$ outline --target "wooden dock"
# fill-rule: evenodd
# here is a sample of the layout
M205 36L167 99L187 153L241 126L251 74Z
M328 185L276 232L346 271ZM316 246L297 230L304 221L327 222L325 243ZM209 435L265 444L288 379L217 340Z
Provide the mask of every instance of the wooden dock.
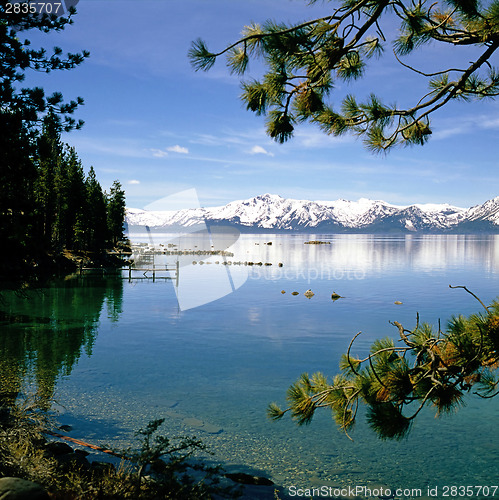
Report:
M170 280L176 280L176 286L178 286L179 274L179 263L177 260L175 267L170 267L167 265L159 266L155 265L144 267L135 267L131 264L127 267L122 268L123 271L128 271L128 277L124 277L122 278L127 279L130 281L139 279L141 280L146 279L150 279L154 282L159 279ZM174 272L175 273L174 277L170 276L158 275L158 273L166 273L164 272L170 273ZM135 273L142 273L142 276L136 276Z
M86 267L79 267L79 275L86 273L90 274L98 272L98 273L103 275L108 274L115 274L121 271L122 279L126 279L131 282L133 280L141 280L150 279L154 282L157 280L175 280L176 286L178 286L179 278L179 263L177 260L175 267L164 265L159 266L154 264L144 267L135 267L131 264L125 267L115 269ZM174 276L165 276L160 273L174 273ZM142 275L137 276L137 273L142 273ZM125 271L127 275L124 274Z

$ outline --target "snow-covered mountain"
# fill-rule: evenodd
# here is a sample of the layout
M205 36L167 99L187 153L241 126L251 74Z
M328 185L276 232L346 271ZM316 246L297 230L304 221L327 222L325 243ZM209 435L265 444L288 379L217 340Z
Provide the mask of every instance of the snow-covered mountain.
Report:
M131 208L127 208L127 222L129 226L147 226L153 230L168 231L191 227L205 223L209 225L232 225L245 232L278 232L287 231L319 233L334 232L464 232L468 233L483 232L499 232L499 196L480 205L469 208L460 208L445 204L419 204L408 206L397 206L381 201L362 199L355 201L340 200L332 201L315 201L284 199L278 195L266 194L246 200L234 201L224 206L173 211L150 211Z

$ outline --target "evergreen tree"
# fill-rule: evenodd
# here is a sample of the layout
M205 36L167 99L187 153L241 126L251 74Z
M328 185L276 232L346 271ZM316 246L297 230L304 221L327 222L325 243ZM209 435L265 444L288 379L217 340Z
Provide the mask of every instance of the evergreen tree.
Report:
M85 215L84 211L86 206L86 192L85 177L82 164L78 157L74 148L68 148L66 152L65 159L68 180L66 197L68 208L68 216L65 222L64 232L65 234L65 247L71 249L80 249L82 242L82 235L80 229L80 225L84 219Z
M44 121L43 131L37 142L37 146L36 161L38 165L38 175L35 189L40 226L41 236L44 246L48 251L53 250L56 237L56 219L59 215L60 208L56 194L56 176L58 177L57 182L60 183L64 182L61 171L65 169L62 163L62 152L63 146L60 137L58 122L54 114L49 114Z
M97 180L94 168L91 166L85 182L86 186L86 207L85 211L86 241L86 248L90 250L96 251L104 249L109 235L107 221L107 207L106 198L100 184Z
M29 70L45 73L57 70L69 70L81 64L89 55L87 51L63 56L61 48L55 47L51 55L44 49L31 49L27 33L33 30L43 32L60 31L73 22L74 9L70 9L68 17L60 17L21 12L14 14L7 12L5 0L0 0L0 7L0 227L3 257L0 261L0 274L4 276L23 268L29 268L45 250L44 245L51 244L53 221L45 210L51 202L46 191L51 184L55 175L53 163L45 163L41 187L36 161L38 142L42 129L48 127L45 117L51 114L55 129L68 131L82 126L82 121L76 122L72 115L78 106L84 101L80 98L65 104L59 91L47 96L41 87L24 88L20 85Z
M499 0L482 3L476 0L339 0L334 7L328 7L334 2L324 1L324 16L294 25L268 21L263 25L251 24L243 29L242 38L217 53L209 51L204 41L198 39L192 45L189 55L195 69L209 70L219 56L225 55L231 72L241 76L247 73L250 58L261 59L266 69L263 79L242 81L242 99L248 110L267 117L267 133L278 142L283 143L292 136L296 123L306 121L315 123L328 134L340 135L349 132L363 136L366 146L374 152L384 151L395 145L426 144L432 132L430 118L433 113L454 99L469 100L497 97L499 90L499 72L490 63L499 46ZM387 44L387 37L383 30L384 21L392 22L395 16L400 25L400 35L394 39L391 48L402 67L427 80L428 90L413 98L413 104L409 107L385 103L373 93L362 103L353 95L347 95L339 108L333 108L328 99L337 83L350 82L365 76L369 59L381 56ZM402 58L422 46L450 45L455 48L474 46L477 50L472 62L469 50L462 50L462 64L450 69L442 59L440 68L430 73L402 62Z
M125 210L126 206L125 199L125 193L119 181L115 180L111 188L107 204L107 216L109 237L113 246L124 239L124 230Z
M27 132L22 125L22 121L19 115L5 113L0 109L0 118L4 134L0 129L0 236L1 242L0 275L5 275L19 266L29 265L29 257L36 253L36 244L33 231L36 226L34 218L35 207L34 190L37 174L36 167L32 159L32 149ZM14 260L9 259L14 256Z

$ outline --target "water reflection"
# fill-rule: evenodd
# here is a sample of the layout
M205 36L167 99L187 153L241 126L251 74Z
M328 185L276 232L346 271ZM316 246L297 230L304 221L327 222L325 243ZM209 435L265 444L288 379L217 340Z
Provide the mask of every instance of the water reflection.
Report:
M197 235L184 235L176 240L171 250L167 243L173 241L173 235L164 233L154 233L152 241L148 240L145 234L136 234L134 242L142 242L158 249L157 263L166 264L181 260L181 266L190 266L194 260L202 260L203 256L195 257L195 252L203 249L222 250L230 250L225 260L238 263L257 262L277 264L281 262L286 266L293 268L314 267L319 270L354 269L369 272L384 269L408 269L427 272L437 269L456 268L462 267L472 262L479 262L488 270L497 272L499 268L499 235L401 235L397 236L383 235L339 235L241 234L237 240L227 243L212 239L205 242ZM172 252L168 255L168 250L188 251L193 252L188 256L179 256ZM320 240L330 244L316 245L303 243L313 240Z
M2 327L0 333L0 392L16 394L29 385L38 393L42 407L49 408L57 380L62 376L69 376L83 352L91 356L101 315L105 311L109 321L117 322L122 311L123 289L122 279L117 275L103 278L75 278L54 282L44 290L29 290L22 293L10 291L2 291L0 298L0 323Z
M287 484L384 484L402 486L439 484L488 484L496 475L498 448L490 439L496 432L498 401L470 399L468 406L450 418L436 421L431 413L419 415L412 437L403 443L378 443L360 418L354 444L336 431L328 413L320 414L309 429L297 429L290 420L274 424L265 418L265 408L270 401L284 402L287 388L302 372L336 374L339 358L356 332L363 331L354 348L367 351L373 339L398 333L387 321L396 320L411 328L419 311L424 321L435 322L460 312L467 314L481 309L471 296L448 288L448 284L466 284L487 303L497 296L498 236L466 236L274 235L242 235L223 256L233 264L224 266L222 255L209 265L200 261L214 256L197 254L201 243L183 239L176 248L192 252L188 255L155 255L155 263L183 258L179 278L200 293L203 274L218 271L221 278L235 286L234 271L247 271L250 278L233 292L209 304L178 312L172 283L147 279L88 278L55 284L45 292L32 292L28 299L5 295L0 307L0 371L20 390L24 374L42 388L47 401L53 393L67 409L65 424L78 423L82 437L121 447L129 446L128 435L118 435L116 429L138 429L150 420L167 416L170 435L200 434L199 422L206 422L223 432L201 436L220 462L239 463L268 471L276 482ZM305 241L328 238L329 245L304 245ZM310 301L302 295L308 287L316 294ZM218 291L213 275L205 284ZM248 266L248 261L268 263L272 266ZM331 291L346 297L333 303ZM363 272L363 280L348 279ZM338 280L330 283L327 271ZM156 235L154 245L164 244Z
M499 235L446 235L442 236L428 235L383 236L379 235L298 235L291 237L287 235L242 235L239 241L232 247L235 259L253 260L267 262L283 262L285 266L294 268L313 267L319 270L337 270L352 269L368 273L388 269L399 269L429 272L437 269L458 268L467 265L471 262L479 262L490 271L497 272L499 268ZM316 245L303 243L311 240L319 240L329 242L331 244ZM264 245L265 242L272 242L272 245Z

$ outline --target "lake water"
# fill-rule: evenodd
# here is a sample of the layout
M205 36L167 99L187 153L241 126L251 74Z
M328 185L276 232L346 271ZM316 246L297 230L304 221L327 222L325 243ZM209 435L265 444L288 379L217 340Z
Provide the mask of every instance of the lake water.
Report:
M421 489L426 496L428 487L451 485L497 486L499 458L499 398L485 400L469 397L466 405L453 415L435 419L431 410L420 413L408 438L398 442L380 442L366 424L362 413L350 440L337 429L328 411L319 412L310 426L298 427L288 419L273 423L266 418L266 407L272 400L284 405L287 388L302 372L336 374L340 357L357 331L362 331L351 352L362 356L373 340L382 336L397 337L397 331L388 321L399 321L408 329L415 325L417 312L422 321L443 325L452 314L479 312L481 305L462 289L452 290L448 285L465 285L488 304L499 295L499 236L394 236L348 235L323 236L266 234L216 237L208 242L193 234L177 240L167 235L154 235L154 244L171 255L155 255L155 267L180 265L178 279L162 280L168 273L157 271L154 281L109 275L76 277L54 283L51 287L22 296L4 293L0 305L1 317L0 365L2 377L18 387L37 386L45 399L56 398L60 423L72 425L72 437L123 448L133 441L133 432L155 418L165 417L164 432L169 436L196 435L215 453L210 459L232 470L264 475L283 487L355 486ZM136 255L137 267L151 268L151 261ZM320 238L330 244L310 245L306 241ZM309 300L302 294L309 288L316 294ZM189 250L188 255L175 255L180 250ZM332 301L333 291L343 298ZM140 270L131 277L145 277Z

